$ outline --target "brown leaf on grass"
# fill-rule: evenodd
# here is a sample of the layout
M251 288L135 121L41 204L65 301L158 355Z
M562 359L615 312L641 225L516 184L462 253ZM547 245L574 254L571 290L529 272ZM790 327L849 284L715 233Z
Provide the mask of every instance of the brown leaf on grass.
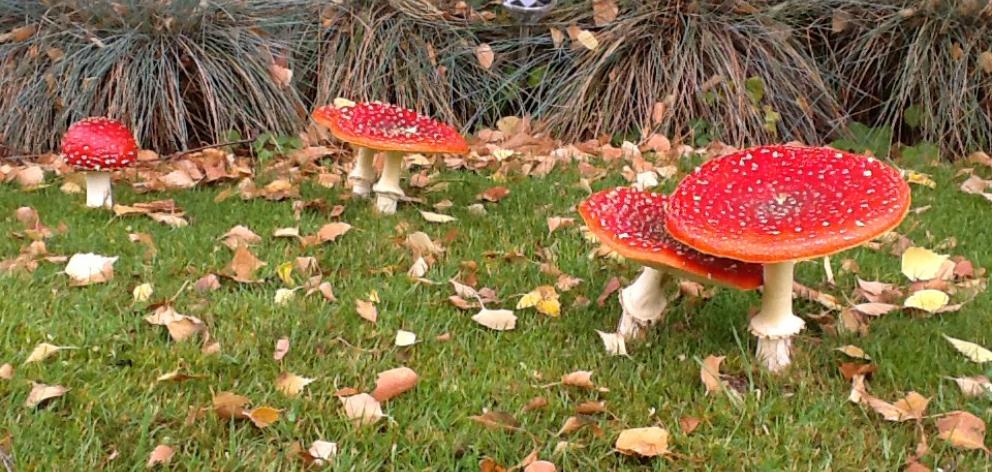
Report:
M700 376L706 390L706 394L719 392L723 390L723 383L720 377L720 365L726 356L717 356L709 355L704 360L700 372Z
M322 243L330 241L331 242L336 241L337 238L347 233L352 227L350 224L342 222L335 222L323 225L317 232L316 234L318 241Z
M182 372L178 368L174 370L161 375L156 378L156 383L165 382L171 382L178 383L194 379L203 378L203 375L192 375Z
M17 171L15 178L18 184L25 189L32 189L38 187L44 183L44 172L41 167L34 165L29 165Z
M612 277L604 286L603 290L597 299L597 305L601 307L605 305L606 299L619 289L621 285L620 279L616 277Z
M575 226L575 219L567 217L547 217L547 224L549 231L549 235L560 229L571 227Z
M592 430L594 435L598 437L602 436L604 434L602 430L591 417L579 415L580 416L571 416L567 418L560 429L557 434L559 436L570 434L587 427Z
M360 393L355 395L340 398L343 406L346 417L350 419L355 426L369 425L375 423L384 417L380 404L375 398L368 394L364 393Z
M605 401L586 401L576 406L576 413L583 415L588 415L602 413L606 412L607 410Z
M133 243L139 243L145 247L144 258L147 260L153 260L157 254L157 248L153 238L150 234L138 232L139 233L128 233L129 240Z
M259 259L249 250L247 246L241 245L236 248L234 255L231 261L223 270L223 274L240 283L253 283L258 281L255 277L255 272L262 267L268 265Z
M490 202L496 203L507 197L510 193L510 190L508 188L501 186L496 186L488 189L484 191L478 195L478 199L483 200Z
M877 370L877 366L873 364L851 363L843 363L838 366L842 376L848 381L852 381L857 376L862 376L865 378L870 378Z
M215 395L212 400L213 409L219 417L226 420L231 419L240 419L244 418L245 406L249 403L249 399L243 396L235 394L231 392L223 391Z
M408 235L403 245L408 248L416 257L423 257L442 254L444 251L443 247L431 240L431 238L425 233L418 231Z
M0 380L12 380L14 373L14 367L9 363L5 363L0 366Z
M557 472L557 467L552 462L541 460L537 460L527 465L523 470L523 472Z
M242 225L236 225L223 235L220 238L225 246L235 251L240 245L249 246L261 243L262 238L247 227Z
M25 228L27 236L34 240L44 239L53 235L53 232L47 227L41 223L40 218L36 210L27 206L16 209L14 213L15 217Z
M548 402L546 398L542 397L534 397L524 406L523 411L527 412L536 410L541 409L547 406Z
M472 420L483 425L488 429L493 430L506 430L515 431L520 429L520 423L511 415L506 413L494 411L488 411L480 415L475 415L468 417Z
M983 375L975 375L977 376L950 378L950 379L955 381L965 396L972 397L983 397L992 394L992 382L990 382L989 378Z
M172 339L177 342L182 342L205 330L207 326L197 317L180 315L180 317L166 324L166 327Z
M563 385L589 389L597 388L591 379L593 372L589 371L575 371L570 373L563 375L561 381Z
M804 285L797 282L793 282L793 292L796 297L816 302L820 304L828 309L838 311L842 310L843 308L838 299L834 296L828 293L820 291Z
M669 445L669 434L666 430L659 427L645 427L639 428L627 429L621 432L616 441L614 446L616 450L622 454L634 456L647 457L652 457L670 454Z
M480 472L507 472L507 468L497 463L493 458L486 457L481 460L479 464Z
M261 406L244 412L244 417L250 420L258 428L263 429L267 427L278 420L280 417L281 410L266 406Z
M32 388L24 404L25 407L30 408L34 408L49 400L63 396L63 395L70 390L60 385L48 385L36 382L32 382Z
M925 413L929 399L914 391L909 392L905 397L893 403L887 402L871 395L867 391L863 376L855 376L852 382L852 388L849 400L856 403L868 406L881 415L888 421L899 422L922 419Z
M290 348L290 343L288 337L283 337L276 341L273 357L274 361L281 361L285 357L288 352Z
M174 449L171 447L166 445L160 444L153 449L146 463L146 468L152 468L158 465L169 465L174 454Z
M945 415L936 422L939 438L949 442L952 446L964 449L989 451L985 444L986 425L982 419L968 412L962 411L953 411Z
M58 346L48 343L38 343L24 362L24 364L34 363L42 361L64 349L75 349L72 347L62 346Z
M691 416L684 416L679 419L680 430L684 435L688 435L695 431L701 423L701 420L695 417Z
M477 314L472 317L473 321L488 328L499 331L515 330L515 325L517 318L511 310L499 309L500 310L488 309L482 309Z
M194 289L199 292L204 293L213 291L220 288L220 284L219 279L215 274L207 274L196 281L194 285Z
M288 397L295 397L299 395L305 387L316 380L315 378L308 378L287 372L280 373L275 382L276 389Z
M407 367L398 367L380 373L377 378L376 386L371 394L378 402L383 403L415 387L418 380L418 376L415 371Z
M361 299L356 299L355 302L356 306L356 310L360 317L372 323L377 323L378 311L374 303L370 301Z
M902 307L898 305L885 303L872 302L853 305L851 308L865 315L872 316L879 316L901 309Z

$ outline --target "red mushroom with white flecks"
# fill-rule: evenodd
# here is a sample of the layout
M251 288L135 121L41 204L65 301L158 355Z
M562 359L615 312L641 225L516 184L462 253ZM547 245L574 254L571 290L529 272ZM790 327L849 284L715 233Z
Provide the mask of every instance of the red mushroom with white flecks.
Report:
M825 147L763 146L737 152L705 163L685 178L670 197L665 221L668 232L676 239L704 253L755 263L764 264L764 284L761 311L750 321L750 329L758 338L757 357L772 372L784 369L790 362L791 338L804 328L804 321L792 313L793 268L796 262L828 255L855 247L897 227L909 211L910 189L897 170L874 158L852 154Z
M79 170L86 171L87 208L111 208L113 204L111 185L111 171L131 165L136 160L138 151L138 145L131 131L123 124L115 120L102 117L92 117L78 121L69 127L62 139L62 153L68 164Z
M666 197L661 194L621 187L595 193L581 204L578 210L592 235L609 248L627 259L643 265L644 269L638 279L620 292L620 301L623 311L617 332L627 340L637 337L646 327L659 319L667 306L666 286L672 277L682 278L747 290L755 289L762 284L762 266L703 254L673 239L664 228Z
M399 183L404 153L432 153L464 154L468 152L468 144L455 128L409 109L394 105L377 102L348 104L340 107L331 105L318 108L311 115L316 122L327 127L336 138L359 147L359 158L349 178L353 181L353 192L358 195L367 195L374 175L372 160L375 151L386 151L386 158L381 178L371 189L377 196L376 207L380 212L388 214L395 213L397 203L405 195Z

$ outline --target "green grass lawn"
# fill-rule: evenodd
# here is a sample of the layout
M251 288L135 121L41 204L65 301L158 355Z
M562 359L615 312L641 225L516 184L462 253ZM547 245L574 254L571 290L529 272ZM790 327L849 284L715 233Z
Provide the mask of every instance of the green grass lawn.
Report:
M992 302L983 294L957 312L926 318L896 312L872 321L868 337L827 335L812 326L797 339L793 367L782 377L762 373L752 361L753 339L746 331L746 314L759 303L759 294L719 290L712 299L677 303L645 343L630 345L630 358L606 356L595 330L613 330L620 311L614 295L601 307L594 302L612 275L629 282L638 268L587 257L592 247L575 226L548 234L547 216L574 216L574 205L585 197L577 172L559 167L547 178L510 178L511 194L479 218L465 210L479 192L495 184L483 175L443 172L450 185L446 192L421 194L428 204L450 198L457 222L439 226L425 222L412 205L404 205L395 216L374 216L369 202L348 201L341 219L355 227L335 242L303 249L294 240L272 238L274 228L296 226L310 234L332 218L310 210L295 222L290 202L230 199L214 204L214 197L229 185L141 196L118 184L114 193L119 203L172 198L187 211L191 224L177 230L142 217L114 218L109 212L84 209L82 195L62 194L57 185L26 193L11 184L0 188L0 258L13 258L27 241L9 236L23 228L12 215L18 206L32 206L49 227L64 221L69 231L47 240L49 253L70 255L81 251L120 256L112 282L80 288L69 287L61 264L44 264L31 275L0 277L0 359L17 367L13 380L0 381L0 437L10 433L19 470L141 470L154 446L167 443L177 450L171 466L178 470L294 470L302 463L289 453L291 443L321 439L338 442L337 470L476 470L486 455L509 467L535 450L563 470L898 470L917 446L920 429L913 423L888 423L872 410L848 402L849 385L836 369L845 358L833 348L853 343L865 349L879 366L869 391L891 402L913 389L932 399L928 415L961 409L992 420L989 398L967 399L947 377L991 373L953 350L941 333L992 346ZM988 230L989 201L959 192L953 168L923 168L939 182L936 190L913 185L914 207L933 205L929 211L910 215L900 228L920 246L931 247L951 236L959 242L951 253L969 258L979 267L992 267L992 234ZM520 295L556 279L540 271L541 255L553 255L560 269L585 281L562 295L562 317L553 319L530 309L517 311L517 330L499 333L485 329L447 301L463 260L477 262L479 286L494 287L503 302L490 308L513 308ZM342 414L337 388L373 389L378 371L406 365L420 374L419 386L384 405L388 418L373 427L355 428ZM266 282L252 285L223 280L221 289L202 295L183 285L224 267L233 254L217 238L240 223L264 238L252 251L269 264L260 271ZM147 305L132 303L131 289L145 281L155 286L154 302L175 296L177 311L202 318L222 347L219 355L203 355L198 342L175 343L163 328L146 324ZM316 256L339 301L332 303L300 293L285 306L273 303L274 294L283 284L275 274L278 265L302 255ZM209 409L213 393L227 390L284 411L281 420L263 430L243 421L223 421ZM636 459L613 452L613 442L623 428L659 425L672 432L672 458ZM404 274L413 260L401 243L404 233L421 230L437 240L450 236L446 252L425 276L438 285L417 284ZM937 438L933 417L921 422L932 449L922 462L952 470L978 470L990 467L982 452L956 450ZM708 355L726 355L722 370L747 382L743 403L704 394L699 362ZM858 261L863 279L904 283L897 257L860 248L843 254ZM592 417L605 434L598 437L590 427L562 437L555 435L579 402L605 399L610 413ZM487 409L513 414L526 432L490 431L468 418ZM69 393L34 410L22 406L33 381L64 385ZM297 399L286 398L273 385L282 370L317 379ZM594 370L593 380L608 393L549 385L575 370ZM381 298L377 325L359 318L353 301L375 289ZM39 363L21 364L39 342L76 347ZM143 247L128 240L128 232L152 233L159 252L148 260ZM799 281L815 287L824 281L820 264L800 264ZM303 186L303 198L340 203L340 191ZM155 378L179 367L200 377L180 383L155 383ZM398 328L417 333L420 343L403 349L392 344ZM842 271L831 294L851 294L856 276ZM271 358L277 338L289 337L292 348L281 364ZM687 415L703 420L692 434L681 433L678 420ZM536 396L547 398L548 407L526 413L522 407ZM797 302L798 315L819 314L819 305ZM494 252L520 251L526 259L509 261ZM593 184L598 189L623 182L614 177ZM572 306L581 295L594 301L586 307ZM572 445L556 455L559 440ZM447 343L434 339L445 332L452 336ZM204 415L186 419L203 407Z

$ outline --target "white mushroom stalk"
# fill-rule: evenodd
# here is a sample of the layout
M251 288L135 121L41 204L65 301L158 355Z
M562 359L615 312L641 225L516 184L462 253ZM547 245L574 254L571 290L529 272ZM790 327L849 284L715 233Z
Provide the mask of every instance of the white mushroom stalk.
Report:
M113 201L111 183L112 181L110 173L105 171L90 171L85 173L86 191L86 206L90 208L105 208L109 209L113 207Z
M374 185L373 190L376 194L376 207L379 212L385 214L395 214L399 200L406 196L400 185L400 178L402 171L402 166L404 153L392 151L386 153L383 170L382 174L378 182Z
M619 300L623 311L617 327L617 333L627 341L642 339L646 334L647 328L661 320L669 301L666 292L671 277L668 273L649 267L644 267L641 273L635 281L620 291Z
M750 331L758 338L756 357L769 372L781 372L791 363L791 351L792 337L798 334L805 327L805 322L793 314L792 305L794 261L768 264L764 266L764 284L761 309L750 321Z
M353 168L348 177L351 182L353 195L360 198L365 198L369 196L372 190L372 185L375 180L375 170L373 166L375 151L372 149L364 147L357 147L357 157Z

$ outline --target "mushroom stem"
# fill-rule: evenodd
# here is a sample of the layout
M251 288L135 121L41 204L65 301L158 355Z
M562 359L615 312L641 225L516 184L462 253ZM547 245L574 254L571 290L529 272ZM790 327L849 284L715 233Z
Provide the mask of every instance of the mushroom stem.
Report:
M90 208L112 208L113 204L111 185L111 173L102 171L92 171L85 174L87 198L86 206Z
M792 298L793 274L795 262L790 261L763 265L763 293L761 310L750 320L750 330L758 339L756 356L770 372L780 372L790 364L791 338L802 330L805 324L803 320L792 313Z
M352 191L353 195L362 198L368 197L371 192L373 182L375 181L375 171L373 166L373 162L375 151L369 148L361 147L357 147L357 157L353 168L348 177L352 184Z
M660 320L668 303L665 287L671 278L668 273L645 266L642 272L635 281L621 291L619 295L620 304L623 310L616 332L626 340L642 339L646 334L646 328Z
M377 194L376 207L382 214L392 214L396 212L397 204L400 199L405 195L400 185L400 175L402 171L403 152L386 152L384 166L380 180L376 183L372 190Z

